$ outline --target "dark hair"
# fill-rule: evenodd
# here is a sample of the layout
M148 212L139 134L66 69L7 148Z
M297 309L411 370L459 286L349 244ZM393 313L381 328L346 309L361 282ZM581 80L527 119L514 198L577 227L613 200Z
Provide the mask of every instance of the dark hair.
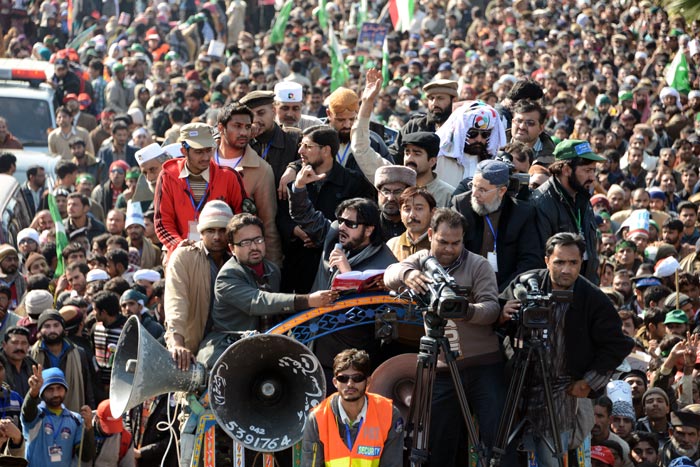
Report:
M608 416L612 415L613 405L612 401L609 397L605 396L602 396L595 400L594 406L599 406L605 408Z
M117 316L120 312L119 296L111 291L104 290L97 293L93 298L94 308L101 310L105 312L112 317Z
M327 125L317 125L308 128L303 131L303 136L307 136L312 141L322 146L329 146L331 149L331 153L334 158L337 153L340 145L338 133L335 129Z
M3 152L5 153L0 154L0 173L5 173L9 172L16 163L17 160L14 154L7 152Z
M12 297L11 288L5 283L4 282L0 283L0 294L5 294L10 301Z
M65 106L60 106L56 109L55 114L56 118L60 113L67 115L67 116L71 116L72 115L69 109Z
M56 244L52 242L46 244L41 247L41 252L42 256L46 259L48 265L50 266L57 257L56 248Z
M70 256L71 255L76 253L81 252L86 255L86 252L84 248L78 243L71 243L62 249L62 256L64 260L67 260Z
M44 274L33 274L28 276L26 281L27 285L27 292L34 290L47 290L48 292L51 283L51 279Z
M40 170L44 170L44 167L43 167L39 165L33 165L28 168L26 172L26 176L27 180L31 177L34 176L38 175L38 174Z
M90 204L89 198L83 194L78 192L73 192L68 195L67 200L75 199L79 199L83 207L88 207Z
M234 115L245 115L250 117L251 124L254 116L252 111L247 106L236 103L231 103L220 109L218 116L218 123L225 127Z
M57 178L61 179L69 175L78 171L78 166L74 163L70 161L59 161L55 167L55 171Z
M12 335L21 335L25 336L29 340L30 335L30 331L26 327L20 326L12 326L7 329L4 336L4 342L8 342Z
M117 235L112 235L107 239L106 244L108 246L115 245L119 246L122 250L128 251L129 247L128 242L124 237Z
M246 226L255 226L259 227L263 235L265 233L263 221L256 216L248 213L241 213L233 216L227 225L226 230L226 236L229 244L234 244L234 235Z
M649 308L652 301L658 303L673 292L667 287L660 285L654 285L656 286L651 286L645 289L643 293L644 309Z
M556 247L576 246L579 250L582 258L585 251L585 243L583 239L580 235L568 232L560 232L550 237L547 241L545 247L545 255L550 256Z
M465 218L461 213L449 208L437 208L434 212L430 223L430 227L433 232L436 232L441 224L445 223L447 227L452 229L461 228L464 234L467 230L467 222Z
M690 209L694 211L697 215L697 205L694 203L690 201L683 201L678 204L677 208L677 212L680 214L682 210L686 209Z
M77 269L84 275L87 275L90 270L90 268L87 264L82 262L77 262L79 263L74 263L70 265L67 269L70 273L71 272Z
M400 196L400 205L402 205L409 200L417 196L420 196L424 198L428 204L430 209L434 209L436 206L436 201L433 195L424 187L409 187L404 190Z
M658 454L658 435L655 433L643 431L633 431L627 440L629 444L631 451L635 447L641 442L647 442Z
M165 287L165 279L161 279L153 283L152 288L152 297L156 297L160 298L164 297Z
M123 249L119 248L107 252L105 256L106 256L107 260L112 262L116 265L120 264L126 269L129 265L129 259L128 252Z
M103 290L108 291L114 292L116 294L120 297L125 291L129 290L130 287L128 282L122 277L114 277L107 281L103 286Z
M528 159L530 166L534 161L534 150L524 143L520 141L516 140L512 140L502 149L501 154L508 158L512 163L513 159L513 154L517 154L524 155Z
M525 99L536 100L541 99L544 95L542 87L535 81L531 79L519 80L514 83L506 97L512 101L515 102Z
M547 116L547 111L537 102L528 99L518 100L513 109L513 114L523 113L538 112L539 116L539 123L543 125Z
M129 131L127 124L122 121L115 121L112 125L111 130L111 134L114 135L117 131L122 130Z
M344 350L335 356L333 362L333 374L336 375L341 372L351 368L360 372L365 376L371 376L371 365L368 353L366 351L353 348Z
M92 239L92 244L97 243L99 249L103 251L106 250L108 239L112 236L108 233L104 233L97 236Z
M180 107L174 106L168 111L168 115L170 119L174 122L180 122L184 121L185 116L184 112Z
M336 208L335 217L339 217L345 209L356 211L356 221L364 225L374 227L373 231L370 237L370 244L377 245L383 243L379 208L374 201L364 198L350 198L344 201Z
M103 74L104 66L102 62L100 60L96 59L92 59L89 63L89 67L97 72L101 75Z

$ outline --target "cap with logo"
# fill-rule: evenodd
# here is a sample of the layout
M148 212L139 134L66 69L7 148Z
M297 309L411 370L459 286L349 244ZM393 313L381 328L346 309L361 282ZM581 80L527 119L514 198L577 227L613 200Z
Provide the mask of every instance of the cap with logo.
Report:
M215 140L212 135L211 129L206 123L189 123L180 128L180 133L179 142L185 142L190 147L195 149L212 148L216 146Z
M299 83L288 81L277 83L274 88L275 100L281 103L299 103L302 101L303 93L303 87Z
M607 159L594 153L588 141L567 139L562 141L556 146L553 154L556 160L569 160L579 158L601 162Z

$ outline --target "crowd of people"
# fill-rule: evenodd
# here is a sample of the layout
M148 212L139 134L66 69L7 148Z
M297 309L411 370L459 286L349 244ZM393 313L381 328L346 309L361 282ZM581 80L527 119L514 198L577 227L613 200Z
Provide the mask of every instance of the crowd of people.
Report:
M151 397L118 418L110 411L109 388L114 353L121 331L130 315L167 348L179 369L187 370L196 362L209 369L228 347L250 331L263 331L299 311L331 305L342 296L333 283L353 271L384 270L381 290L426 297L435 291L435 264L469 293L464 313L441 324L453 355L441 354L432 393L427 466L466 466L475 456L505 465L647 466L700 466L700 228L700 20L691 21L650 0L491 0L396 2L209 1L17 2L0 1L0 57L51 63L54 71L42 85L52 90L56 126L47 135L48 152L58 160L53 174L41 166L29 166L20 193L34 221L0 248L0 378L2 382L0 445L7 456L36 465L70 465L75 460L108 466L190 465L200 407L169 393ZM408 325L379 338L372 323L332 333L314 340L313 349L326 374L329 398L310 413L302 439L302 465L402 465L404 454L420 460L426 453L402 445L415 429L388 399L367 391L374 367L396 355L418 351L422 329ZM552 398L544 397L544 373L534 365L519 400L508 398L510 366L533 338L542 339ZM0 107L0 173L14 175L23 143ZM479 438L468 440L455 385L444 363L454 357ZM525 422L511 444L503 443L503 412ZM383 46L366 47L364 24L387 26ZM527 311L551 293L546 322L531 326ZM216 443L219 462L233 462L232 446Z

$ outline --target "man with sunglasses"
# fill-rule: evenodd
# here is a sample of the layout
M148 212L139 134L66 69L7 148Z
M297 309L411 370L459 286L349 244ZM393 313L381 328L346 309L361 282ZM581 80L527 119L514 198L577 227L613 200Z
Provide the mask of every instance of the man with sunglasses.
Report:
M596 163L605 161L605 158L596 154L592 151L588 142L579 140L564 140L557 145L554 151L555 162L548 168L553 176L532 193L532 200L536 213L536 224L539 237L540 249L552 235L561 232L579 233L585 240L585 250L581 272L584 277L595 284L599 284L596 224L593 209L590 203L590 191L595 179Z
M371 370L369 355L363 351L355 349L346 349L335 356L333 363L333 385L338 391L326 399L309 414L304 429L301 466L310 467L319 467L341 463L345 465L378 465L382 467L398 467L402 465L403 435L404 422L399 411L393 404L391 400L376 394L367 392Z

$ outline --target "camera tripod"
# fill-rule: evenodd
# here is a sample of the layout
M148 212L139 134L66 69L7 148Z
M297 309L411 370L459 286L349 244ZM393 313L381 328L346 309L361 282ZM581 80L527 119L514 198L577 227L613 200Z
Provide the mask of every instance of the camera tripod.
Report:
M490 467L499 467L501 463L501 458L505 455L507 447L523 428L529 420L524 417L513 430L514 420L533 358L539 366L541 372L545 398L545 403L554 445L542 435L542 440L557 459L560 467L564 467L563 452L558 424L554 407L552 389L549 369L545 356L545 346L544 329L527 329L528 336L524 339L515 354L513 365L514 371L510 383L490 463Z
M408 419L406 443L409 450L409 459L411 467L425 465L429 459L429 435L431 416L431 406L433 395L433 389L439 353L442 351L449 369L468 434L468 438L474 446L470 452L478 454L477 467L485 467L484 458L484 450L480 443L459 373L455 359L455 355L450 349L449 342L445 335L445 326L447 320L430 311L425 314L424 320L427 330L426 335L421 338L417 362L416 377Z

